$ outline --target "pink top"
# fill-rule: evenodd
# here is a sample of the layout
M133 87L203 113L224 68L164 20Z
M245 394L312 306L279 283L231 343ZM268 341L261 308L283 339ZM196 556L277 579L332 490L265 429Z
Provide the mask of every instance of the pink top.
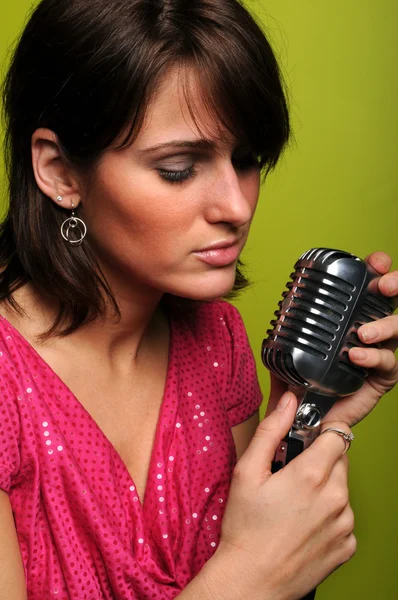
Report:
M119 455L93 419L65 385L29 344L4 318L0 319L0 486L10 497L22 554L30 600L153 600L169 600L176 597L213 554L219 541L222 518L236 457L231 428L254 414L262 401L254 363L243 324L237 310L226 302L217 301L202 306L188 316L170 318L171 335L168 374L158 422L143 506L136 494L134 483Z

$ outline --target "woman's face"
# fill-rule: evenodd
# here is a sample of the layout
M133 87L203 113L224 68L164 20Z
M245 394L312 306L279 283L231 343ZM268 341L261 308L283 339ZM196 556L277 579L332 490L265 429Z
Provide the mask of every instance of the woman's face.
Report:
M243 146L226 131L219 128L205 112L195 115L201 132L197 128L189 114L178 79L178 73L173 71L164 80L152 102L144 124L137 138L131 146L122 150L106 151L97 168L95 179L82 195L78 214L84 218L101 265L114 293L129 294L129 290L168 293L183 297L205 300L225 295L233 286L237 259L246 241L258 198L260 181L260 170L250 148Z

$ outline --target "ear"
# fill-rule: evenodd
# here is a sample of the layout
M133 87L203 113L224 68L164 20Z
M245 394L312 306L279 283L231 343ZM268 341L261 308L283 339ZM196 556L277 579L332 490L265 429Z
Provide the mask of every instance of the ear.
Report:
M78 182L67 167L62 157L57 136L53 131L43 128L39 128L33 133L31 143L33 169L37 185L43 193L58 205L69 210L72 206L76 208L80 202L80 192Z

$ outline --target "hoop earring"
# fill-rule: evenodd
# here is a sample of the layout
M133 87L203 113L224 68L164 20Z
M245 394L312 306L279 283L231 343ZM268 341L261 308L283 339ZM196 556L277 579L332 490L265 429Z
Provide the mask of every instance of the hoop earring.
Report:
M86 225L83 220L75 216L73 202L71 202L72 206L72 212L71 216L62 223L61 228L61 234L64 240L68 242L72 245L79 246L83 241L87 233L87 229ZM73 239L72 235L75 232L81 236Z

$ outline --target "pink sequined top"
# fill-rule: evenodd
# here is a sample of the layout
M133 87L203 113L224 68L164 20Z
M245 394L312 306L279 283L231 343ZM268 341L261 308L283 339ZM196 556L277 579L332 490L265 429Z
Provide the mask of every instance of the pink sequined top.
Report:
M136 493L134 482L121 458L94 420L60 379L28 343L5 319L0 317L0 488L9 493L23 559L29 600L169 600L176 597L213 554L219 542L221 522L236 456L231 428L254 414L262 401L253 358L239 313L229 303L218 301L200 307L189 316L170 318L170 352L166 385L159 415L143 506Z

